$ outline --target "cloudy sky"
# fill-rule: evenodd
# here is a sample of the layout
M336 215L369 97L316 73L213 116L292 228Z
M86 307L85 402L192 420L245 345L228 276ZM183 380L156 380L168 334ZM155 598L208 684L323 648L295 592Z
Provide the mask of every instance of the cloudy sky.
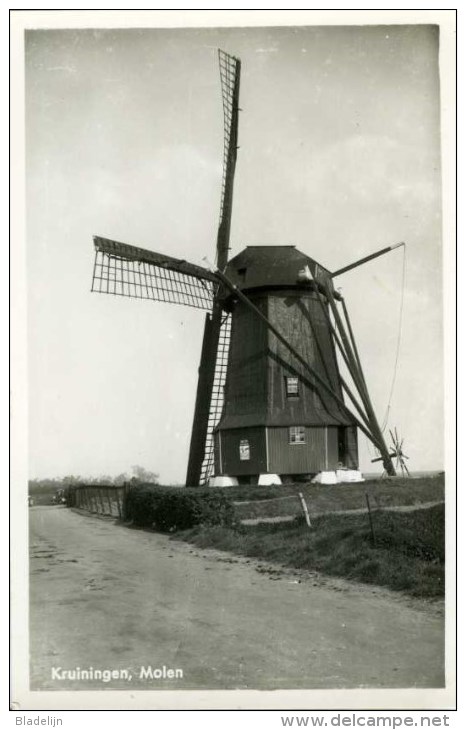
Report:
M31 30L26 33L27 252L30 477L117 474L137 464L159 473L163 483L184 481L203 326L203 313L188 308L90 293L93 259L93 233L201 263L204 256L213 259L220 197L223 122L216 50L218 46L242 59L240 132L231 239L232 255L252 244L291 244L332 270L399 240L407 243L401 347L388 425L402 433L413 470L443 467L442 282L438 36L435 26L381 26L220 29ZM347 302L377 414L384 420L394 371L403 275L403 248L337 279ZM364 437L360 440L361 467L367 470L373 452Z

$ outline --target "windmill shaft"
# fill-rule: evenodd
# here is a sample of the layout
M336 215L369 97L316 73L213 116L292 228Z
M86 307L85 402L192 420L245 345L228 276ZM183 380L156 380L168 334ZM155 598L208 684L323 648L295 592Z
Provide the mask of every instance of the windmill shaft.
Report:
M353 263L346 266L336 271L331 274L332 278L347 272L365 263L370 261L391 251L395 249L405 245L403 241L393 245L385 248L379 251L362 258Z

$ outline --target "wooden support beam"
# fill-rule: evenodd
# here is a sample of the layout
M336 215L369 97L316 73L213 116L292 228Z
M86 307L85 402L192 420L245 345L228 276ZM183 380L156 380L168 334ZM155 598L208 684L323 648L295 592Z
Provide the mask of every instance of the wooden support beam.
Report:
M368 392L365 383L364 377L361 373L359 366L352 349L351 344L338 311L331 289L327 287L326 297L332 311L337 330L341 338L341 343L346 354L345 361L355 384L367 410L370 405Z
M363 378L350 360L341 340L337 332L334 327L322 296L317 288L316 293L325 318L342 357L352 378L360 398L367 412L366 393L366 389L364 385L364 378ZM327 302L329 296L327 291L326 293Z
M332 278L342 274L355 268L378 257L387 253L406 244L403 241L398 243L387 247L374 253L360 259L355 262L344 267L336 271L331 274Z
M363 399L369 421L376 440L379 444L379 448L383 460L384 468L390 476L396 476L396 471L393 465L381 430L366 387L364 377L361 382L363 389L364 397ZM327 299L330 306L345 349L355 372L358 373L358 364L355 357L341 318L329 287L327 289Z
M331 382L331 378L319 339L318 331L314 325L311 315L310 317L303 306L301 311L306 312L306 318L309 323L317 348L325 374L329 382ZM366 426L370 428L365 414L355 399L353 394L340 374L340 381L343 388L352 402ZM329 317L328 318L328 322L335 339L337 336ZM328 315L324 304L324 313L328 316ZM344 352L341 356L345 357Z
M343 310L346 324L350 337L353 349L354 354L358 365L360 375L365 388L366 392L368 392L367 386L360 359L359 354L354 335L346 305L345 301L343 297L341 297L340 300Z
M369 421L368 421L366 413L365 414L348 385L340 374L340 381L343 389L347 395L350 399L358 413L361 419L366 425L370 431L371 425Z

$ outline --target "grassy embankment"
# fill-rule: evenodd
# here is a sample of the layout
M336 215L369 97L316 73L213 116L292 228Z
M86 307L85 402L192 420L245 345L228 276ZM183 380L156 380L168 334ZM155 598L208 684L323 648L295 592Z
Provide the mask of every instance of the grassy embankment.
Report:
M333 487L299 487L306 497L311 513L311 530L307 527L303 517L299 516L292 521L272 524L239 525L234 528L198 526L179 533L175 539L185 540L203 548L213 548L272 562L284 567L316 572L382 586L418 597L431 598L441 597L444 591L444 504L409 512L391 512L377 509L376 506L420 504L443 499L443 477L414 480L402 480ZM329 514L313 517L317 512L364 508L366 491L370 495L373 511L374 542L367 514ZM247 508L247 516L264 513L264 506L275 504L275 514L286 514L283 504L289 500L276 500L237 506L239 510ZM248 498L265 499L263 490L248 489ZM297 488L290 488L290 503L295 504ZM240 498L235 487L230 496L236 500ZM281 495L288 488L280 488ZM247 490L241 489L244 498Z
M359 483L327 486L310 484L275 487L237 487L224 490L229 497L240 504L236 504L236 512L239 519L248 519L303 514L298 496L299 491L303 493L310 513L316 515L324 513L366 508L366 494L370 496L371 505L376 508L419 505L432 502L444 501L444 475L438 476L406 479L400 478L385 480L378 479Z

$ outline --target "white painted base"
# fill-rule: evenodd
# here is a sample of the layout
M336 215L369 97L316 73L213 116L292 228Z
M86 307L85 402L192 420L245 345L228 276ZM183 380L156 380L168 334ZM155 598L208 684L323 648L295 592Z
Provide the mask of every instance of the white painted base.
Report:
M312 483L330 485L338 483L337 476L335 471L322 471L315 476L312 480Z
M354 470L346 470L343 469L335 471L324 471L319 473L312 479L312 483L329 485L343 483L357 483L365 481L360 471Z
M223 487L238 486L238 480L236 477L224 476L217 476L209 478L208 487Z
M338 482L343 483L356 483L365 481L363 477L361 472L357 470L352 470L346 469L348 470L337 470L336 474Z
M352 482L361 482L365 481L363 476L360 471L358 471L355 469L337 469L337 477L338 481L344 484Z
M259 474L258 486L262 486L281 485L282 483L280 477L276 474Z

